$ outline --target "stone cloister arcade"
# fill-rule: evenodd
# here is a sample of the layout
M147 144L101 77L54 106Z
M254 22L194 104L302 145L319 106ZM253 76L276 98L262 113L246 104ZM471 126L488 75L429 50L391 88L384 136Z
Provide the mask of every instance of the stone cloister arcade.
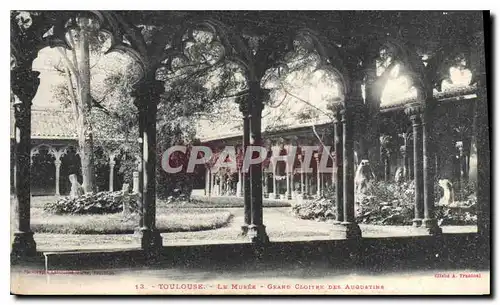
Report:
M31 175L37 174L44 175L45 179L49 178L51 185L43 184L43 186L54 190L53 194L51 191L42 193L44 195L54 195L58 196L66 194L69 194L69 189L68 176L73 173L80 177L80 164L79 149L77 144L59 145L49 144L41 143L43 144L34 145L30 152L32 172ZM115 169L117 156L122 152L119 151L104 152L108 160L109 172L107 179L107 186L106 190L113 191L117 190L117 185L115 181L117 174ZM37 192L36 185L35 187L32 182L31 189L32 194Z
M239 100L243 119L243 146L264 144L261 127L262 113L269 92L261 87L261 80L267 70L283 64L284 55L293 50L294 41L303 41L310 51L317 53L321 61L321 68L335 71L340 81L344 98L328 105L333 115L335 170L334 180L338 205L337 218L341 223L336 227L344 231L347 239L363 237L354 216L354 182L355 168L354 139L361 135L358 159L368 159L369 149L377 133L371 122L379 118L380 93L376 86L375 65L381 49L390 50L393 60L403 66L417 92L417 98L401 106L411 122L413 143L413 174L416 186L415 199L415 224L432 236L440 233L434 214L435 149L439 145L434 134L436 100L432 92L439 82L443 68L458 54L466 54L476 88L477 102L474 121L478 166L478 233L489 244L490 224L490 158L483 17L481 12L302 12L122 12L118 11L62 12L30 12L28 22L11 17L11 47L14 64L11 70L11 89L19 100L14 104L15 116L15 191L18 215L12 250L15 255L33 255L37 251L30 224L31 103L39 85L38 72L32 70L32 63L41 48L59 46L69 48L64 35L78 18L90 18L96 21L102 31L108 32L113 36L110 52L116 51L128 54L142 66L142 79L136 84L133 94L138 111L142 160L142 208L141 247L148 253L153 253L162 247L162 238L155 226L156 204L155 174L157 161L156 140L156 115L159 98L165 91L164 83L155 79L157 69L171 66L172 59L183 56L183 48L191 37L193 29L211 30L225 50L225 59L237 63L245 73L247 97ZM263 170L261 164L254 164L242 178L245 197L245 222L250 240L259 244L268 242L263 212ZM145 27L156 27L151 36L144 36L141 31ZM362 86L367 88L367 99L363 99ZM64 152L57 150L54 155Z
M319 131L323 138L317 138L309 126L305 127L296 124L295 128L286 129L279 132L264 134L264 143L269 155L263 164L263 198L279 200L295 200L299 194L304 199L318 198L325 195L328 190L333 190L336 180L336 168L334 168L335 148L330 145L334 140L332 124L320 124L314 129ZM446 179L452 182L455 194L459 194L465 183L475 181L474 173L477 169L471 164L472 118L466 117L474 108L476 101L475 88L471 86L461 90L452 90L436 96L438 107L435 114L442 119L435 128L437 139L440 143L435 156L436 179ZM398 104L395 108L385 107L381 110L382 122L378 122L381 135L372 152L379 152L369 159L371 170L377 180L401 182L414 180L413 153L413 135L410 117L404 114L405 107ZM238 132L234 132L223 139L209 140L205 142L215 152L211 160L206 164L205 181L203 195L208 197L227 196L244 197L243 176L241 169L243 157L240 137L233 136ZM229 145L236 147L237 170L224 168L215 173L214 166L221 153ZM287 155L292 149L296 149L294 161L290 162L284 160L277 164L275 171L270 159L274 156ZM303 146L313 147L311 170L307 172L303 167L304 155ZM359 142L360 135L356 135L354 142L354 165L356 169L360 163L361 146ZM327 160L324 165L328 171L318 171L324 152ZM286 166L290 166L289 172L286 171ZM328 146L321 145L328 142Z

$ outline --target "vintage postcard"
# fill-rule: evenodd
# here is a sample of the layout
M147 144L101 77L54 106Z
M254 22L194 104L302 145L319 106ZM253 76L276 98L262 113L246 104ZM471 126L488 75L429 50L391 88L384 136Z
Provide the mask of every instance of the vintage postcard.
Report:
M491 175L489 104L490 14L482 11L12 11L10 15L11 84L10 120L11 184L11 293L17 295L347 295L490 295Z

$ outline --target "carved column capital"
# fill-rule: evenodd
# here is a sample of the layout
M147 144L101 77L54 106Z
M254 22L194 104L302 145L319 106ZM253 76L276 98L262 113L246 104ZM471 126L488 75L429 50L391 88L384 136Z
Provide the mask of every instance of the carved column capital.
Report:
M269 99L270 93L270 89L261 88L260 81L252 81L248 83L249 89L249 94L248 98L249 98L247 106L249 108L248 110L251 114L254 110L258 112L263 110L265 104Z
M40 79L39 78L40 72L31 70L31 67L21 66L12 70L11 71L11 89L14 94L18 97L21 102L22 106L27 107L31 107L32 101L36 94L40 83ZM14 105L19 108L19 103Z
M340 109L341 123L345 124L347 122L348 118L348 112L345 108L341 110Z
M457 141L455 146L458 150L461 157L462 155L463 157L464 151L463 141Z
M60 165L61 159L62 157L67 154L68 147L64 147L58 150L59 149L53 148L51 146L48 153L51 155L55 158L55 162L57 165L58 161Z
M483 81L486 75L485 58L484 34L485 32L481 31L472 35L471 44L471 51L470 64L472 69L473 75L473 79L477 81ZM484 85L486 84L481 84Z
M341 121L342 114L341 113L343 110L345 108L343 103L333 103L333 104L329 106L329 107L333 113L334 123L340 123Z
M406 156L406 147L407 146L403 145L401 146L400 147L400 152L403 157Z
M27 100L22 100L14 103L13 108L14 106L14 114L16 127L21 128L23 128L31 126L31 105L32 107L31 99Z
M415 124L416 120L421 119L424 109L423 105L420 103L416 103L412 104L409 104L405 109L405 114L409 116L413 123Z
M245 119L248 116L250 109L249 110L248 97L247 95L237 97L235 101L239 106L239 109Z
M130 95L135 98L134 104L138 107L143 107L145 103L156 103L160 95L165 92L165 85L163 81L157 80L151 77L147 77L142 80L133 86L133 89Z
M109 159L110 165L113 165L113 167L116 163L115 158L116 160L116 158L119 153L118 151L114 151L114 152L109 153Z

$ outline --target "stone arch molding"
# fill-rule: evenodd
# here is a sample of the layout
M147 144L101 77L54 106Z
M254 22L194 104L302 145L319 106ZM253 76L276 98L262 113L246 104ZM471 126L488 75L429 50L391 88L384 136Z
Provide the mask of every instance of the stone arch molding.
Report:
M406 75L410 78L412 83L416 88L419 95L419 99L424 100L427 98L427 94L429 87L428 72L421 57L418 53L405 43L403 38L390 36L384 33L369 36L365 41L358 45L351 48L342 49L343 55L345 62L344 74L347 81L348 93L350 89L351 84L362 81L368 76L371 62L378 57L381 50L386 49L392 56L392 60L384 73L389 73L396 64L402 65ZM382 91L386 84L385 82L379 83L384 77L378 76L375 81L380 88L374 97L379 103Z
M454 58L461 55L466 59L466 67L473 71L471 63L470 47L467 42L461 41L445 44L431 54L426 58L418 54L416 50L404 42L404 38L387 36L381 37L375 37L367 42L363 47L369 50L366 54L375 54L384 48L389 50L393 57L392 61L386 70L391 70L397 63L403 66L405 73L411 80L413 85L417 90L417 97L419 101L426 101L433 98L433 89L441 90L441 82L450 77L449 69L453 64ZM475 83L474 76L471 83Z
M47 144L39 144L31 149L30 156L31 162L33 162L33 157L40 154L40 149L46 148L48 150L48 154L54 157L55 159L55 163L61 162L61 158L65 156L68 152L70 148L74 149L76 155L80 155L80 149L72 145L68 145L60 148L58 149L55 147L51 145Z
M327 71L333 73L340 86L344 99L348 95L350 84L347 68L345 65L346 60L344 52L340 47L333 43L327 38L319 34L319 32L309 28L300 28L294 34L295 38L306 43L306 48L310 51L315 51L319 55L320 61L316 69L318 70L322 69Z
M209 32L213 35L212 40L220 43L223 48L223 53L218 62L229 61L236 64L245 71L245 75L247 82L253 80L257 80L257 73L255 70L254 56L249 46L242 36L238 34L232 29L224 23L213 18L193 18L189 20L186 20L182 27L176 34L172 42L172 49L177 51L178 54L183 54L185 43L195 41L194 34L195 30L201 30ZM171 60L174 58L170 58L166 63L168 68L171 68ZM186 35L187 39L183 40Z
M458 41L460 42L451 43L441 46L427 62L426 70L428 79L434 89L442 91L441 85L444 80L451 79L450 68L458 64L457 59L465 59L465 68L470 70L472 72L472 76L470 84L474 84L477 80L477 73L474 73L474 66L472 62L471 46L466 41Z
M171 30L170 26L166 25L155 32L151 42L146 42L140 28L130 22L118 12L104 11L90 11L62 12L52 13L43 12L39 13L28 13L31 19L26 26L12 24L11 29L11 51L15 67L31 69L31 64L40 50L46 47L62 47L71 50L71 45L67 40L66 35L68 31L77 27L79 18L89 18L95 21L98 30L110 35L111 45L106 54L116 52L128 55L141 67L142 74L138 81L147 76L154 76L157 68L161 66L163 61L171 57L184 55L174 46L167 48L169 42L168 35ZM15 20L11 17L11 23Z
M395 64L399 63L403 65L413 84L421 95L421 99L425 100L427 91L429 86L428 73L420 56L406 44L401 39L389 36L379 37L373 36L364 43L358 46L350 47L335 43L331 38L320 34L320 32L309 28L301 28L296 31L296 38L303 40L309 40L309 51L316 51L320 58L320 64L317 69L324 69L332 72L337 76L345 97L353 98L360 98L359 86L361 82L367 74L367 63L373 55L378 53L383 48L388 49L394 57L392 62L388 69L391 69Z

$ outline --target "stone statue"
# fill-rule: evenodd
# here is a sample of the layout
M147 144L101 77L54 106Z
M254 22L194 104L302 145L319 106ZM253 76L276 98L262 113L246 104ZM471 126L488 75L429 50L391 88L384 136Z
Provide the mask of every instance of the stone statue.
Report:
M294 199L295 203L295 205L303 205L304 203L304 195L301 193L296 193L293 199Z
M443 196L439 201L438 205L443 206L448 206L453 205L455 201L453 187L452 183L447 179L440 179L438 182L439 186L443 189Z
M355 192L358 193L363 193L366 189L370 180L374 180L375 176L372 170L368 160L364 159L365 160L361 160L360 164L357 168L357 169L354 181L355 185Z
M133 173L133 188L132 192L135 194L139 193L140 192L139 181L139 172L135 171Z
M124 183L122 187L123 201L123 209L122 214L123 216L127 216L130 215L130 202L129 189L129 185L128 183Z
M70 196L71 198L75 198L80 196L84 194L84 192L83 188L79 182L78 181L76 174L72 174L69 176L70 184L71 182Z
M398 167L395 174L395 182L398 183L403 182L404 174L404 167Z

